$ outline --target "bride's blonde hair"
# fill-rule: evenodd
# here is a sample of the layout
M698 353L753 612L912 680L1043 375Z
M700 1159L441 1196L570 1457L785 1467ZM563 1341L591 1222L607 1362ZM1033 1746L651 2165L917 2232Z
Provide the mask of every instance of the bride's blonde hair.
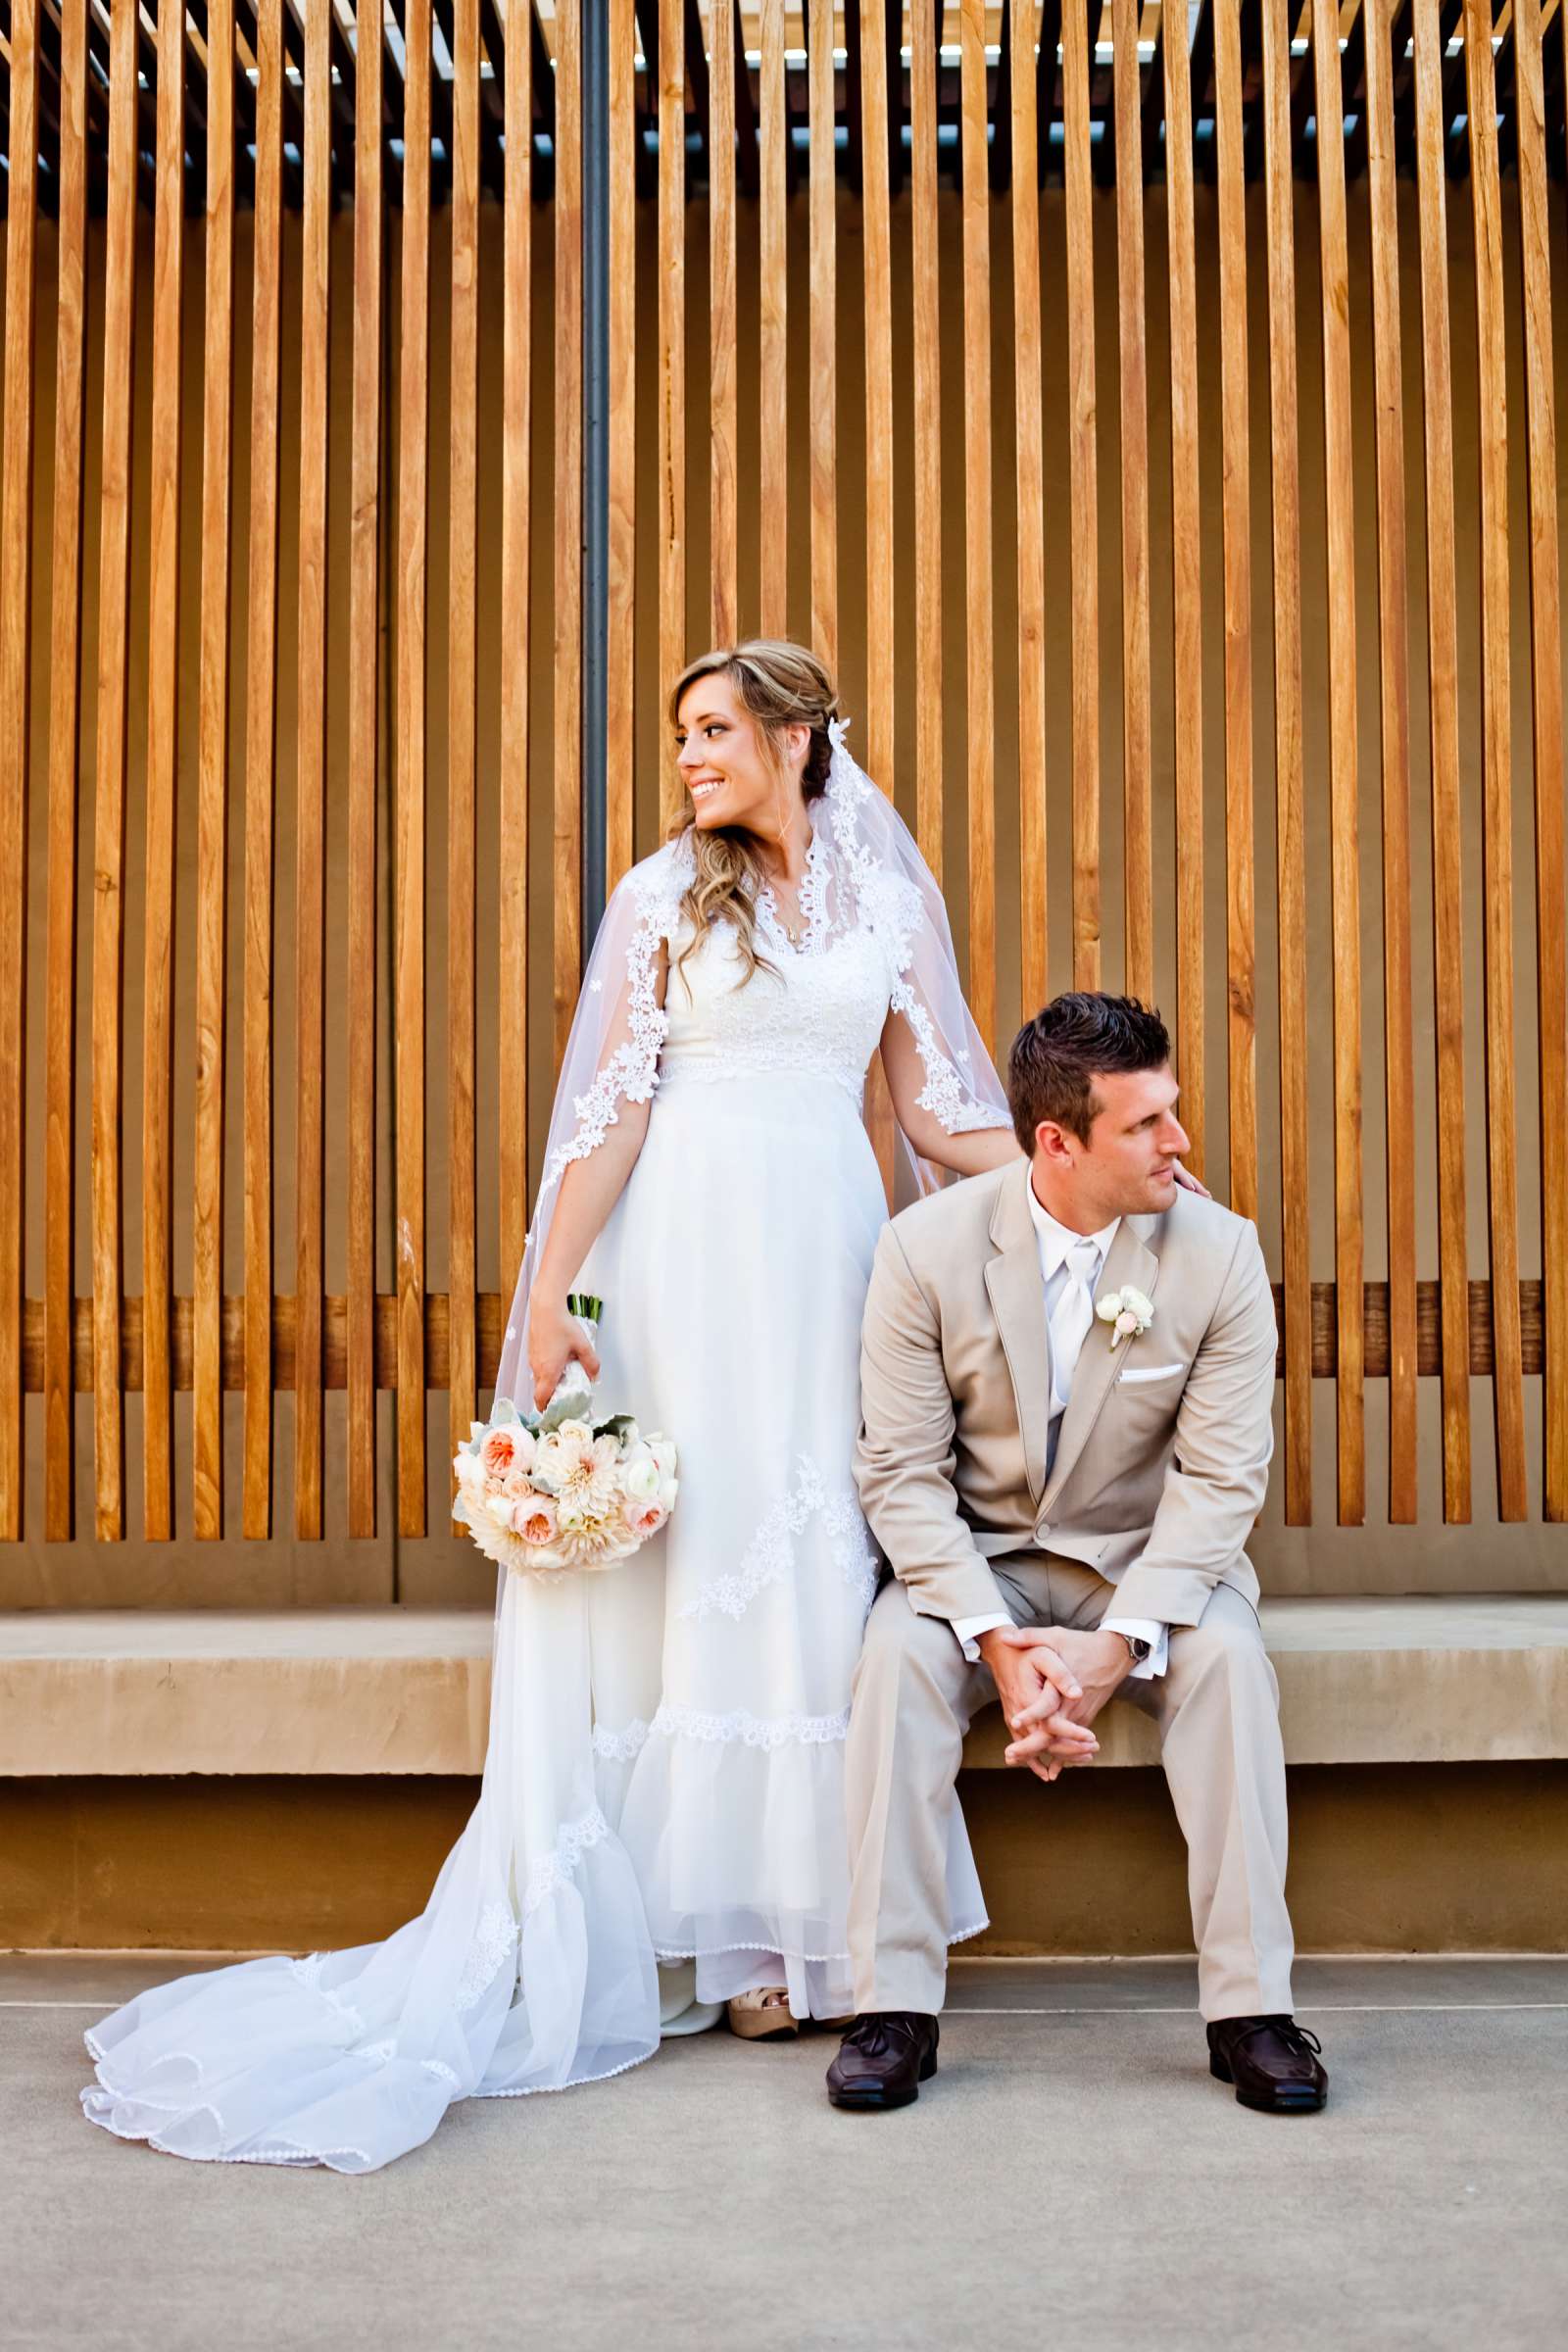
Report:
M672 727L677 725L680 705L689 688L702 677L723 675L756 727L761 754L784 789L790 781L781 747L781 734L789 725L804 724L812 730L800 782L808 804L826 791L832 748L827 725L839 712L838 695L826 667L808 648L784 640L752 639L703 654L685 667L670 689L666 707ZM677 960L678 970L716 922L728 918L737 933L743 966L743 986L760 967L770 969L756 943L757 899L768 876L755 837L742 827L698 828L689 812L672 825L669 838L690 836L696 870L680 906L695 933Z

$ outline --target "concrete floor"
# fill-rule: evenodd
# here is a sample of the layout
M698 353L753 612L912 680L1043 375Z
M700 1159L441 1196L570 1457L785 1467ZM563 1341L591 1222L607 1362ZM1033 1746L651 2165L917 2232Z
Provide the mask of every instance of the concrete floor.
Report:
M424 2147L371 2177L183 2163L95 2132L78 2114L83 2026L143 1984L209 1963L201 1955L0 1955L0 2345L132 2352L294 2352L294 2348L546 2346L549 2352L760 2352L987 2343L1027 2352L1227 2352L1236 2347L1562 2352L1568 2341L1568 1960L1303 1962L1298 2013L1321 2034L1332 2077L1330 2108L1316 2118L1257 2118L1209 2079L1189 1963L967 1963L956 1969L937 2078L913 2109L881 2118L837 2115L821 2092L831 2037L758 2048L719 2033L680 2042L620 2081L557 2097L458 2106Z

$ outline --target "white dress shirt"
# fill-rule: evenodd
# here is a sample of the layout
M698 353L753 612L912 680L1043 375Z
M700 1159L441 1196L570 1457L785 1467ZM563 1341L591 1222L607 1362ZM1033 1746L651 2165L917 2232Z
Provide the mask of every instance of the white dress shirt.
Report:
M1095 1246L1099 1257L1088 1280L1091 1296L1102 1271L1120 1217L1085 1238L1059 1223L1041 1204L1030 1181L1028 1200L1038 1241L1048 1330L1051 1335L1051 1393L1049 1416L1048 1463L1054 1458L1061 1414L1065 1410L1083 1334L1061 1345L1059 1335L1071 1322L1059 1315L1072 1280L1068 1253L1086 1239ZM1150 1643L1149 1656L1129 1669L1132 1677L1146 1679L1165 1672L1168 1653L1168 1626L1158 1621L1108 1616L1102 1620L1102 1629L1122 1633ZM985 1632L1013 1622L1004 1612L954 1621L953 1630L970 1660L979 1659L978 1637Z

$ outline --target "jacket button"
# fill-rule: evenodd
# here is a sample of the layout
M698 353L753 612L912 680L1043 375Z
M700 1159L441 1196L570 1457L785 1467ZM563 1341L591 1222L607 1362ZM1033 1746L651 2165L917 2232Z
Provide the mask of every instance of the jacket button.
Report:
M1049 1538L1052 1532L1051 1526L1047 1523L1042 1522L1037 1529L1037 1537L1042 1540Z

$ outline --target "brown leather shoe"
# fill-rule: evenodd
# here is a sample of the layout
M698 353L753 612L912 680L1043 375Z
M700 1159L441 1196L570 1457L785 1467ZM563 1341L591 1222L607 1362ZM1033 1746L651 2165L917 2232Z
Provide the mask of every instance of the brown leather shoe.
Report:
M870 2111L901 2107L917 2099L919 2083L937 2073L938 2022L936 2016L920 2013L887 2012L864 2014L854 2022L827 2072L828 2096L835 2107Z
M1211 2076L1235 2086L1238 2101L1246 2107L1264 2113L1314 2112L1325 2105L1328 2077L1317 2055L1322 2045L1311 2032L1298 2026L1288 2013L1218 2020L1206 2025Z

